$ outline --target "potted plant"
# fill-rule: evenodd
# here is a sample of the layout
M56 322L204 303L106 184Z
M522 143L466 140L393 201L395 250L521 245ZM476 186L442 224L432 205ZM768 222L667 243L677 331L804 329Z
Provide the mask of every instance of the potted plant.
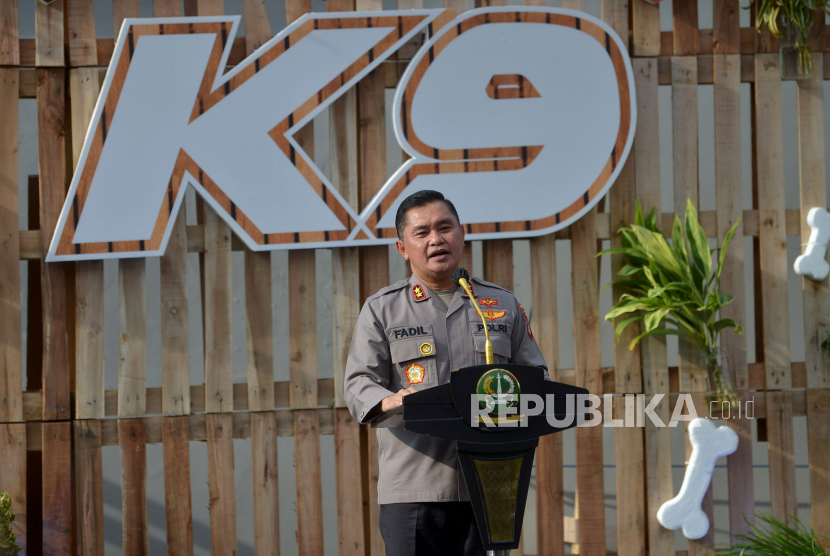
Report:
M718 349L720 333L731 328L736 333L742 333L741 327L731 319L718 319L718 312L733 301L733 297L718 288L727 249L740 219L729 230L720 249L710 250L708 239L698 220L696 209L689 199L687 205L684 230L678 217L674 217L671 246L658 227L654 209L644 219L641 206L637 203L634 225L621 229L622 247L603 251L599 254L623 254L627 261L618 274L623 278L608 285L622 285L626 291L604 319L609 320L626 315L616 326L615 334L618 342L622 332L632 324L643 321L643 331L628 345L631 350L645 337L656 335L676 335L685 338L701 351L708 368L711 386L716 389L718 401L737 404L737 398L734 392L732 375ZM719 250L717 266L713 268L713 256Z
M8 492L0 492L0 555L5 556L16 556L20 553L21 549L16 543L16 536L11 530L11 523L15 521L15 516L12 510L12 502Z
M790 519L796 526L788 525L772 515L755 516L767 525L764 529L750 523L750 531L745 534L736 535L729 548L717 551L715 554L719 556L778 556L784 554L794 556L825 556L826 552L812 528L808 529L795 518Z
M816 11L820 11L822 19L828 10L829 0L756 0L750 0L750 4L756 2L756 28L760 31L765 24L772 35L779 39L780 73L782 79L788 80L809 78L812 74L810 35Z

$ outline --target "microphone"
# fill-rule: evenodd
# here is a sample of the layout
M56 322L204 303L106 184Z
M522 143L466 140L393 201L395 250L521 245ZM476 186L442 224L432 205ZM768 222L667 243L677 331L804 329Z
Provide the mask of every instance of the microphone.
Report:
M489 335L487 323L475 298L469 284L469 280L470 276L468 271L463 268L459 268L452 272L451 278L454 284L458 287L462 287L465 291L482 320L485 334L485 350L486 364L494 364L494 355L492 346Z

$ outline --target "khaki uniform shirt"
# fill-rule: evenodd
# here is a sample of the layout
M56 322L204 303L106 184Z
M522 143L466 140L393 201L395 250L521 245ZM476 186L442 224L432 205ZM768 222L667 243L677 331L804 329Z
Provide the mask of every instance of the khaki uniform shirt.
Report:
M418 390L449 382L451 370L485 363L485 338L482 321L462 289L458 287L449 306L414 276L382 289L366 301L359 316L352 340L345 373L345 400L352 415L363 424L380 414L380 403L384 398L410 386ZM469 496L459 482L454 441L408 432L401 428L378 428L377 433L379 465L378 503L427 502L468 500ZM526 364L543 368L548 380L547 369L523 309L512 293L496 285L473 277L469 282L487 320L496 363Z

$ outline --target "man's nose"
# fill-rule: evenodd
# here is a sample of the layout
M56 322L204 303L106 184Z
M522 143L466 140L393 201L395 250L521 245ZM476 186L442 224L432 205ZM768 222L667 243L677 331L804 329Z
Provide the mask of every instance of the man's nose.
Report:
M436 230L434 230L430 233L429 240L430 245L439 245L445 243L445 239L444 239L443 235Z

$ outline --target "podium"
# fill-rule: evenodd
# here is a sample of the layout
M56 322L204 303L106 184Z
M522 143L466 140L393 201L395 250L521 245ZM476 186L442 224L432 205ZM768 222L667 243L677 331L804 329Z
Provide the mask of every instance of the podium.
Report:
M412 432L454 440L458 453L459 467L470 496L477 524L488 556L506 554L512 549L518 548L535 452L540 436L558 432L576 426L585 416L586 389L545 380L542 368L510 364L491 364L463 368L453 371L449 382L404 396L402 406L380 416L371 423L373 427L400 427ZM544 400L542 408L529 402Z

